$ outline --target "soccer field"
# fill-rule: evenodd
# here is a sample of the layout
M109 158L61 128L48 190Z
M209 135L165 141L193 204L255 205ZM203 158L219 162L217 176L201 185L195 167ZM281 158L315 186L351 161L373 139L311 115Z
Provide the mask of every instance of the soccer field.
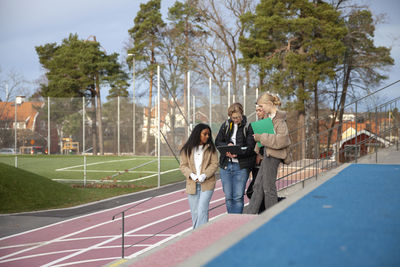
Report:
M86 156L86 179L87 183L106 183L115 182L123 184L129 183L131 184L149 186L156 186L158 182L158 163L156 157L108 156ZM84 157L80 155L18 155L18 168L26 170L56 181L80 184L84 182ZM183 176L179 170L179 165L177 161L174 157L162 157L160 166L161 172L161 185L184 180ZM0 155L0 162L14 166L16 158L12 155Z

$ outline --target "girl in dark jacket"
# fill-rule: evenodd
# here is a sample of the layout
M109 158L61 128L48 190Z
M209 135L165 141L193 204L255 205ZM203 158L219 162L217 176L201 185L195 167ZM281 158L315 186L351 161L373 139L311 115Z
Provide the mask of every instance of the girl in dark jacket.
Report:
M255 163L255 151L254 153L255 142L253 136L253 131L250 124L247 124L247 120L243 113L243 106L239 103L233 103L228 109L229 120L221 125L220 129L215 141L216 146L229 145L237 145L241 147L241 153L237 154L232 154L228 152L220 155L219 165L220 167L220 175L225 195L226 205L228 213L242 213L244 204L244 195L246 184L249 174Z

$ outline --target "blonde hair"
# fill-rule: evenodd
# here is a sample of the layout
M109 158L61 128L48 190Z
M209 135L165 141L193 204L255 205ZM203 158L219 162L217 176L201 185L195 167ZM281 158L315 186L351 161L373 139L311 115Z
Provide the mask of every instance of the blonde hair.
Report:
M239 114L243 115L243 107L240 103L236 102L231 105L230 106L228 109L228 114L229 118L233 113L241 113Z
M281 106L281 102L278 96L270 94L271 93L265 93L259 97L257 101L257 103L261 103L266 104L268 103L268 101L272 102L274 106Z

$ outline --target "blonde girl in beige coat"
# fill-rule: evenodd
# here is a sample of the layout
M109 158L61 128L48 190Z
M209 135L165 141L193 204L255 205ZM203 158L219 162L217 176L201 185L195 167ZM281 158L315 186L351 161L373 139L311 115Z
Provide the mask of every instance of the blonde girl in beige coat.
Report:
M267 116L272 119L275 134L262 133L264 134L255 134L254 137L255 141L260 141L263 146L261 149L264 149L264 157L254 185L253 187L254 191L249 204L246 210L246 213L257 214L264 197L265 210L277 203L278 200L276 184L277 173L279 165L288 155L288 148L291 143L288 128L286 122L286 112L279 110L278 108L281 104L280 99L276 96L266 93L259 97L257 104L263 108ZM256 146L257 151L258 146Z
M181 150L180 170L186 178L186 194L187 192L192 217L193 229L194 229L208 222L208 217L209 205L216 183L215 173L218 167L218 157L216 149L212 139L212 135L210 127L208 125L200 123L201 124L196 125L187 141Z

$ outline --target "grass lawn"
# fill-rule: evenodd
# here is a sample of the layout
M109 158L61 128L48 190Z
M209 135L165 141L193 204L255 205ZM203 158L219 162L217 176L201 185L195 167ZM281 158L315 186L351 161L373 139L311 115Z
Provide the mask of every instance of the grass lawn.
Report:
M4 164L0 162L0 214L40 210L58 208L69 207L99 200L115 196L139 191L148 188L135 186L108 188L73 188L72 186L53 181L43 176Z
M86 187L83 189L84 173L84 157L75 155L18 155L17 162L19 167L15 169L15 155L0 155L0 213L10 213L68 207L121 195L155 187L158 185L158 165L157 158L153 157L105 156L86 156ZM179 163L172 157L162 157L160 167L161 171L160 186L184 180L183 176L179 170Z
M158 174L157 176L158 167L157 158L153 157L110 156L86 156L86 182L90 184L95 183L108 183L112 182L120 184L134 184L138 186L144 186L153 187L158 185ZM69 183L82 184L84 180L84 157L79 155L18 155L18 168L31 172L55 181ZM160 166L161 172L160 183L163 185L184 180L183 176L178 169L179 165L174 157L162 157ZM0 163L15 166L15 156L10 156L0 155Z

